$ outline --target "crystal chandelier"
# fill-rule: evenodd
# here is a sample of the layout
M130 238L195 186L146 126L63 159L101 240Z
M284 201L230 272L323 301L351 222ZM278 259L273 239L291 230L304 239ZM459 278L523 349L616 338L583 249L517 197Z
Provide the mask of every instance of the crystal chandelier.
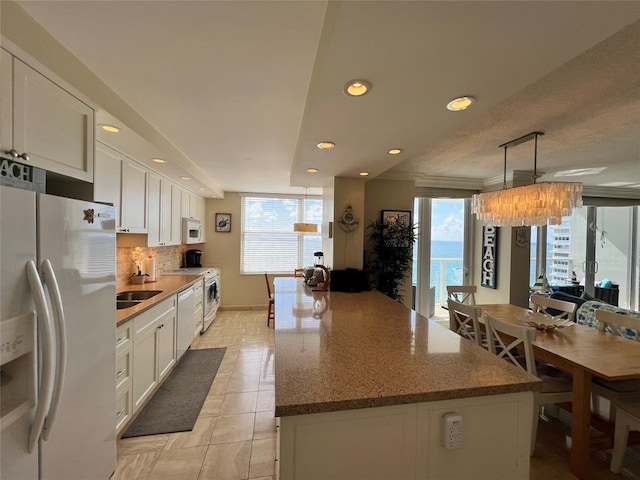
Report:
M504 169L503 190L482 193L473 195L472 202L472 210L483 225L502 226L539 226L547 224L558 225L562 223L562 217L570 214L573 208L582 206L582 183L554 182L536 183L537 176L537 138L544 134L540 132L533 132L501 145L504 149ZM507 148L531 140L535 139L533 183L525 186L506 188L506 168Z

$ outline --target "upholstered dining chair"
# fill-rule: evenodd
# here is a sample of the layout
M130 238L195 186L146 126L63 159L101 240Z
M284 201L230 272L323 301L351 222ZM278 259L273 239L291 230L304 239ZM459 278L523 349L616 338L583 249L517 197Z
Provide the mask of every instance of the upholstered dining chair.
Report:
M448 298L461 303L472 305L476 304L475 294L478 288L474 285L446 285Z
M530 300L533 306L533 311L550 315L558 319L565 319L575 321L575 312L577 308L576 304L571 302L550 298L544 295L531 295Z
M617 409L615 408L619 401L633 394L640 394L640 379L636 379L613 381L609 381L595 377L592 383L592 397L593 409L596 413L600 413L600 406L599 397L606 398L610 403L608 417L611 422L616 421ZM626 333L626 329L631 329L636 331L640 331L640 319L636 317L604 310L597 310L595 314L598 325L598 329L612 334L627 337Z
M542 380L542 389L534 394L534 412L530 454L533 455L537 433L538 420L542 406L552 404L568 402L572 402L572 382L570 377L563 375L553 377L538 373L534 356L532 344L538 334L535 328L507 323L493 317L484 312L483 316L489 349L493 354L510 362ZM521 359L524 353L524 361Z
M447 301L449 316L449 324L450 330L458 334L463 337L472 340L482 347L482 334L479 325L479 318L482 313L482 309L473 305L467 305L449 298Z
M266 283L268 298L268 307L267 326L270 326L270 323L273 319L274 323L275 328L275 314L274 295L271 290L271 284L267 273L264 274Z

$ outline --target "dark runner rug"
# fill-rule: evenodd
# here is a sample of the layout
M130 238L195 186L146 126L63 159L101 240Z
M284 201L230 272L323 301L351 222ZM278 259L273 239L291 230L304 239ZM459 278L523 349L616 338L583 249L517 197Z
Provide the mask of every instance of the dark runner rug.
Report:
M122 436L122 438L187 431L192 430L224 355L226 348L188 350L180 360L170 375Z

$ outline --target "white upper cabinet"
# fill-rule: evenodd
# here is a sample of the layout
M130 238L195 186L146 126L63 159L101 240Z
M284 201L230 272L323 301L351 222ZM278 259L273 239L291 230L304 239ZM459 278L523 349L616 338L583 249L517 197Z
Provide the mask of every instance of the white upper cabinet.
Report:
M181 190L179 186L169 180L154 173L150 173L149 178L149 206L148 210L149 220L147 242L147 246L154 246L177 245L181 244Z
M54 82L5 50L2 50L2 151L4 155L13 157L17 160L46 170L89 182L94 181L94 159L95 113L93 108L60 86L60 81Z
M118 218L116 232L121 233L147 233L147 194L148 170L117 151L98 142L96 149L96 180L94 184L94 201L113 203L116 207L116 213Z
M140 164L125 158L122 163L122 188L121 195L122 201L121 214L122 222L121 220L122 231L129 233L147 233L147 192L148 170Z
M120 214L121 200L121 195L122 155L97 142L96 147L95 169L94 196L95 201L110 203L115 206L116 216L116 226L120 228L121 212Z

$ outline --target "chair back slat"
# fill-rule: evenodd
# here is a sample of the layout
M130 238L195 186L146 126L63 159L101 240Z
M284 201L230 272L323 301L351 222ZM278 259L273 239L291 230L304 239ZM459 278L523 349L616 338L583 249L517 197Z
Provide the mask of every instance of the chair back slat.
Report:
M475 294L478 288L474 285L463 285L457 286L448 285L447 287L446 285L448 298L461 303L472 305L476 304Z
M598 328L600 331L604 331L635 340L636 338L635 332L640 331L640 319L629 315L603 310L596 310L595 315L598 322ZM627 329L634 330L632 332L627 333Z
M481 308L473 305L467 305L448 298L447 302L449 314L450 329L461 336L470 339L480 345L482 345L482 337L479 325L479 318L482 312Z
M484 312L483 317L488 339L487 341L490 351L499 357L503 358L531 374L537 376L537 373L532 344L538 334L535 328L515 325L507 323L495 318ZM525 363L524 367L517 359L521 357L524 352Z
M531 295L530 299L533 306L533 311L549 315L557 319L565 319L575 321L575 313L578 306L574 303L552 298L542 295Z

